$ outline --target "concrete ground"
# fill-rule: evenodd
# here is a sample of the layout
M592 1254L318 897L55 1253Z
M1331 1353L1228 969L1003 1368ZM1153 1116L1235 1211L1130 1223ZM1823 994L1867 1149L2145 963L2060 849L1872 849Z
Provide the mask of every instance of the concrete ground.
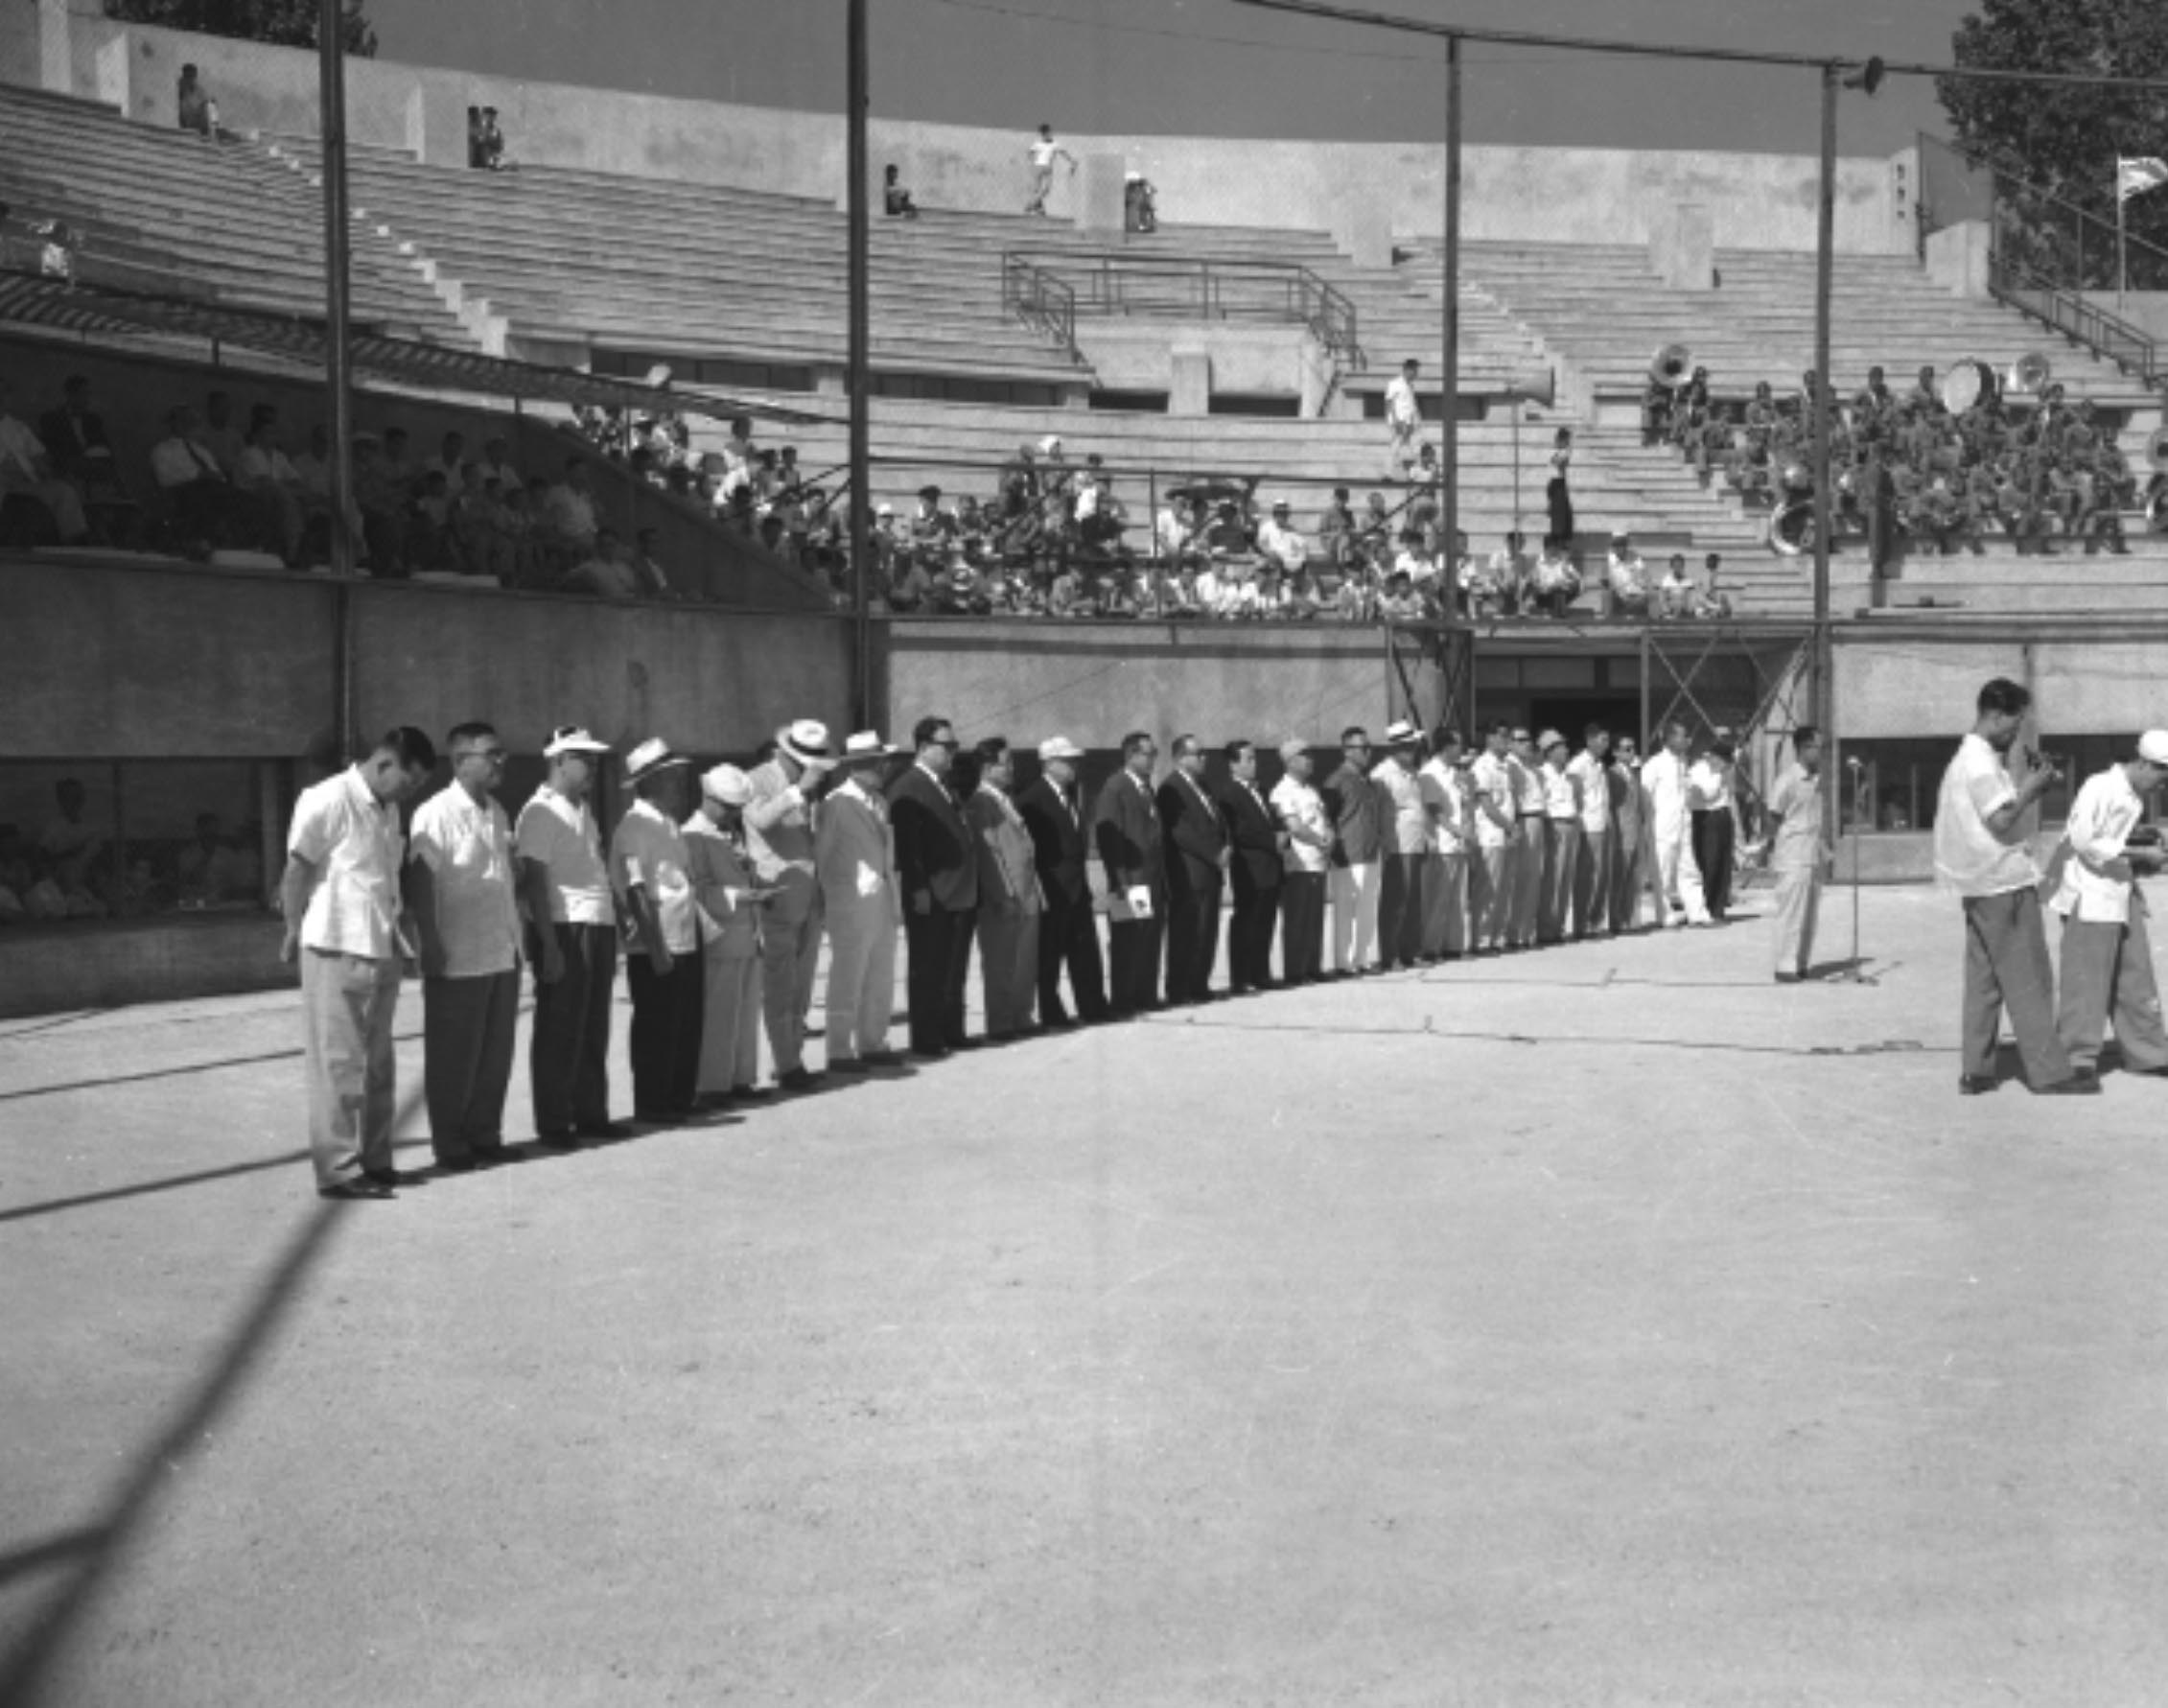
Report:
M20 1705L873 1703L2145 1704L2168 1696L2168 1288L2159 1280L2168 1086L2114 1074L2098 1100L1956 1097L1954 907L1907 889L1865 895L1869 983L1774 988L1764 922L1396 975L985 1052L724 1121L414 1187L390 1204L321 1206L303 1164L294 1004L281 994L10 1024L0 1032L0 1702ZM418 1085L418 1001L408 992L400 1071ZM1850 931L1843 891L1826 919L1829 959Z

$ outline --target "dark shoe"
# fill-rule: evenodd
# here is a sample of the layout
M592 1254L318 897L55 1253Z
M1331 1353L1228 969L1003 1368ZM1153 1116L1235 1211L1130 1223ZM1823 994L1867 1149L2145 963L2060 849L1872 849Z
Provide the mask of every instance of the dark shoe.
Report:
M808 1023L803 1028L802 1036L808 1038L825 1038L825 1026Z
M473 1159L478 1168L486 1169L507 1163L512 1159L507 1148L500 1142L486 1147L477 1147L473 1152Z
M695 1101L694 1111L714 1111L726 1110L736 1100L736 1094L734 1090L704 1092Z
M685 1118L686 1111L674 1110L635 1107L635 1121L642 1124L665 1126L673 1125Z
M765 1101L772 1098L773 1093L770 1089L749 1085L734 1086L728 1095L734 1101Z
M851 1075L863 1075L871 1071L862 1060L854 1058L831 1059L827 1063L827 1071L831 1074Z
M386 1190L402 1186L417 1185L423 1182L425 1176L416 1171L402 1171L395 1168L364 1169L361 1174L363 1179Z
M951 1052L946 1046L927 1048L913 1046L910 1052L911 1055L924 1061L935 1062L945 1060Z
M1783 985L1796 985L1803 982L1803 975L1796 973L1780 972L1774 973L1774 979L1777 984Z
M1992 1093L1999 1089L1999 1081L1993 1076L1968 1075L1961 1076L1959 1087L1961 1095L1971 1096Z
M475 1158L470 1156L452 1159L440 1159L434 1165L434 1171L440 1174L464 1174L476 1172L480 1165Z
M2099 1095L2102 1088L2097 1072L2089 1070L2078 1070L2066 1079L2039 1088L2037 1095Z
M583 1123L576 1130L580 1138L609 1140L620 1140L634 1136L632 1126L626 1122L609 1121L601 1123Z
M816 1090L819 1086L819 1077L802 1065L778 1076L778 1086L782 1089L795 1092Z
M864 1054L858 1060L864 1067L875 1069L887 1069L899 1068L905 1065L904 1058L900 1052L884 1049Z
M390 1188L366 1178L346 1181L318 1188L318 1196L323 1199L338 1202L370 1202L390 1200L395 1196Z
M580 1148L580 1140L573 1131L537 1133L534 1142L548 1148L571 1151Z

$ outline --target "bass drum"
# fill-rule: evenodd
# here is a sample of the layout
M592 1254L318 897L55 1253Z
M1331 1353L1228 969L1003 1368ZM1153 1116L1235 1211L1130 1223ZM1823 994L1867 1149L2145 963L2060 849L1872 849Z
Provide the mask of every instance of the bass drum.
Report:
M1942 396L1946 408L1953 414L1963 414L1979 402L1993 399L1998 389L1997 376L1992 367L1978 360L1965 360L1954 364L1943 382Z
M1784 503L1772 512L1768 522L1767 540L1772 550L1782 557L1796 557L1812 550L1814 544L1814 505L1811 498Z

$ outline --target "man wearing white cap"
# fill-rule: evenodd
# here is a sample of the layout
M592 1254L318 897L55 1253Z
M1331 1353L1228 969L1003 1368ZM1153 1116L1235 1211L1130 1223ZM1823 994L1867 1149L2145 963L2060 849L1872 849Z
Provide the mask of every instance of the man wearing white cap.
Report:
M1040 774L1017 798L1016 805L1034 842L1036 867L1044 902L1038 932L1037 1003L1040 1024L1059 1028L1072 1022L1060 993L1061 968L1066 963L1076 1019L1091 1024L1105 1018L1107 1011L1105 970L1087 876L1088 828L1084 824L1077 780L1083 750L1059 735L1038 744Z
M1421 958L1423 912L1422 878L1433 841L1431 824L1413 764L1419 737L1412 723L1398 719L1387 726L1383 738L1388 753L1373 769L1370 780L1381 796L1383 854L1378 929L1382 966L1413 968Z
M1577 942L1605 927L1614 877L1615 852L1612 837L1611 782L1609 764L1610 737L1607 728L1592 722L1584 728L1584 746L1567 767L1578 794L1581 832L1580 857L1575 868L1572 907L1572 935Z
M608 1058L612 993L618 955L615 905L597 831L588 801L598 760L610 748L581 727L560 725L544 750L549 776L522 807L513 837L534 943L535 1006L530 1050L530 1085L538 1138L546 1145L573 1147L581 1136L616 1136L609 1118Z
M1283 573L1293 575L1300 572L1308 560L1308 545L1303 535L1292 526L1292 504L1284 495L1275 499L1271 505L1270 518L1257 531L1257 550L1265 559L1278 566Z
M1297 737L1281 741L1278 752L1286 771L1270 791L1270 804L1288 840L1282 889L1282 979L1286 985L1312 984L1321 979L1325 900L1335 837L1322 799L1311 782L1314 763L1305 744Z
M743 809L752 797L747 774L734 765L722 764L701 777L701 805L683 826L688 853L688 873L702 918L703 1012L697 1091L703 1108L765 1095L758 1087L758 1041L760 1019L760 922L762 906L772 892L758 881L743 836Z
M804 1065L804 1044L824 925L823 896L815 875L815 811L830 763L828 730L817 720L800 719L776 732L776 756L748 774L751 796L744 813L747 848L760 884L775 892L762 914L761 999L771 1057L778 1083L788 1090L809 1089L817 1080Z
M2164 1031L2147 925L2147 904L2135 879L2168 866L2168 854L2157 841L2132 840L2146 813L2145 797L2168 779L2168 731L2154 730L2140 737L2134 756L2093 776L2081 787L2067 816L2064 844L2058 852L2058 886L2049 906L2063 918L2060 962L2061 989L2057 1029L2077 1076L2095 1077L2107 1024L2111 1018L2126 1070L2168 1077L2168 1031Z
M626 758L627 781L638 797L618 825L611 843L611 869L631 927L627 945L627 972L634 1012L630 1041L636 1114L642 1121L673 1123L692 1111L698 1093L705 978L700 953L698 908L688 868L689 856L679 823L685 812L688 760L657 737L641 743Z
M899 1064L900 1058L886 1047L893 1012L897 932L901 922L896 877L896 848L880 771L898 750L883 744L877 733L866 732L849 737L835 770L836 784L823 802L815 831L815 864L826 903L830 942L829 976L826 999L828 1070L845 1074Z
M1441 726L1433 737L1432 754L1417 773L1418 789L1430 822L1431 845L1423 879L1422 953L1427 960L1462 957L1469 946L1468 857L1474 835L1472 786L1463 769L1463 740L1457 730Z
M1663 748L1645 762L1642 771L1648 834L1654 853L1658 924L1664 927L1711 924L1692 844L1689 775L1690 731L1682 719L1671 718L1663 727Z

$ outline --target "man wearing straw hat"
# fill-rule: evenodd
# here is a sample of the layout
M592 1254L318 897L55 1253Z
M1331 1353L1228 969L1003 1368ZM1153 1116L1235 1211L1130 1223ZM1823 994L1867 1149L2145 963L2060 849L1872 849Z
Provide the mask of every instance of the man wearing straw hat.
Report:
M697 903L688 871L689 855L679 823L685 812L689 760L658 737L639 744L626 759L627 781L637 796L611 838L611 871L630 926L627 948L627 972L634 1012L630 1041L636 1116L644 1121L673 1123L692 1112L698 1090L705 976L701 962Z
M873 731L850 736L837 761L836 782L823 802L814 837L815 865L828 911L831 956L826 999L828 1071L845 1075L901 1064L901 1058L886 1046L893 1011L897 930L901 922L896 877L896 847L880 770L898 754Z
M1288 840L1282 889L1282 979L1286 985L1314 984L1322 978L1325 899L1335 837L1322 799L1311 782L1313 763L1305 742L1292 736L1281 742L1277 751L1286 770L1270 794L1270 804Z
M1383 966L1414 968L1422 957L1423 892L1424 866L1433 844L1431 822L1414 769L1420 737L1411 721L1394 720L1383 735L1387 753L1372 771L1371 780L1380 796L1383 858L1380 891L1378 934Z
M1036 864L1045 906L1039 922L1037 1009L1040 1024L1061 1028L1073 1022L1059 994L1061 969L1066 962L1076 1020L1092 1024L1107 1018L1106 977L1086 867L1090 830L1084 820L1078 785L1078 764L1084 751L1064 737L1057 736L1039 743L1040 775L1017 797L1017 807L1034 840Z
M1423 879L1422 953L1427 960L1458 959L1470 947L1468 894L1469 854L1474 838L1472 786L1464 771L1464 747L1458 730L1440 726L1432 741L1432 756L1417 772L1419 792L1430 820L1432 845Z
M744 814L747 849L759 883L775 892L761 919L761 1000L773 1068L779 1085L789 1090L809 1090L818 1081L804 1065L804 1046L824 924L824 900L815 873L815 807L831 761L828 727L812 719L797 719L776 732L776 756L748 774L751 795Z
M701 805L683 825L688 858L688 870L702 917L703 1018L697 1090L702 1108L766 1095L758 1088L758 1041L760 1019L760 911L773 891L759 884L744 842L743 812L752 796L750 781L740 768L723 763L701 777Z

